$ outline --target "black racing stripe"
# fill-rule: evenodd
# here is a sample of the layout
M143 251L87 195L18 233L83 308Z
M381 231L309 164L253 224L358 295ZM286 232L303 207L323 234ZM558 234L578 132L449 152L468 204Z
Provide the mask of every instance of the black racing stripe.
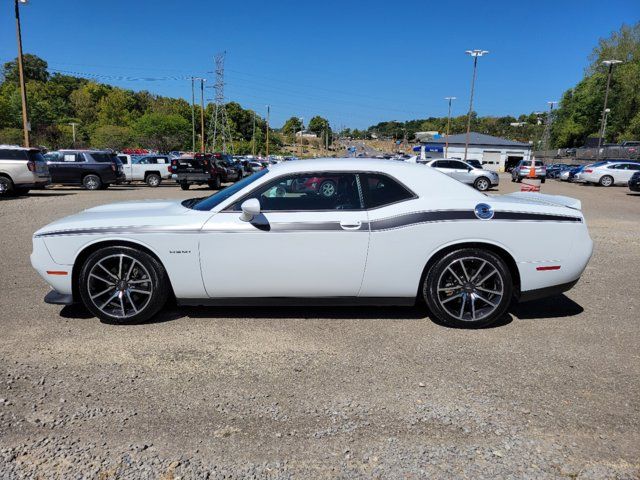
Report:
M279 232L292 231L330 231L343 230L339 222L279 222L271 224L271 231Z
M371 231L385 230L399 228L423 223L443 221L477 220L475 213L471 210L448 210L444 211L433 211L417 212L384 219L376 220L370 222Z
M580 222L583 220L579 217L536 213L514 212L503 212L497 211L494 215L493 219L500 220L525 221L544 221L567 222Z

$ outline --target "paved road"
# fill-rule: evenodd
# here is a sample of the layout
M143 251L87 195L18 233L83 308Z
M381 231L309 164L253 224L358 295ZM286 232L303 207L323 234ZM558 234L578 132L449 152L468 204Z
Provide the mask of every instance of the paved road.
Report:
M69 478L80 474L94 478L209 478L335 478L638 478L640 472L640 297L637 283L640 260L640 196L630 196L624 188L607 189L547 182L542 191L582 198L596 252L579 285L565 296L516 307L499 327L475 331L448 329L432 323L421 308L170 308L155 323L121 327L102 324L79 309L46 305L41 301L48 288L29 266L30 234L49 221L91 206L119 200L186 197L207 194L207 190L184 192L174 187L120 187L98 192L59 188L0 203L0 291L0 478ZM503 176L500 192L517 188Z

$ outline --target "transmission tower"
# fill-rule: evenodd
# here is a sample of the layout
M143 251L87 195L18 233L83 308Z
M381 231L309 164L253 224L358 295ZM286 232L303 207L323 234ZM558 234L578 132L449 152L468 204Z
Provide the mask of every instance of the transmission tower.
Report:
M551 134L551 130L553 119L553 110L554 106L559 102L555 101L550 101L546 103L549 105L549 111L546 120L545 128L543 134L541 141L543 147L545 151L549 151L551 147L550 148Z
M221 151L226 154L228 150L233 154L233 145L230 126L225 106L224 87L224 66L226 51L215 55L215 82L214 86L215 92L215 106L211 117L209 137L211 142L210 147L210 151Z

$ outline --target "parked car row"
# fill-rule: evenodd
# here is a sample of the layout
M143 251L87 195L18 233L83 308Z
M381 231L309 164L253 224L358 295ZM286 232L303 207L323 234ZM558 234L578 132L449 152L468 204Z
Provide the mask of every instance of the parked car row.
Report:
M629 160L604 160L591 164L578 166L562 171L558 177L560 181L576 182L599 185L604 187L608 187L616 185L628 185L632 191L637 191L633 189L638 187L638 182L640 178L640 162Z

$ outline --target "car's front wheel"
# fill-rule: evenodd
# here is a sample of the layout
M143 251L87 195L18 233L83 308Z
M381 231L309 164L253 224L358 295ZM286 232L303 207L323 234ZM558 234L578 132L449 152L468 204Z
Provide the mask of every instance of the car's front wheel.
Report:
M9 196L14 194L14 185L11 179L8 178L3 176L0 176L0 197L5 196Z
M101 248L90 255L82 265L79 277L79 290L82 301L89 311L104 322L111 323L136 323L146 321L155 315L165 304L170 290L167 274L160 262L146 252L131 247L118 246Z
M485 191L489 189L491 185L491 184L488 178L484 177L480 177L475 180L474 185L475 188L480 191Z
M448 326L467 328L485 327L497 321L505 315L511 301L513 290L512 276L504 260L497 255L487 250L472 248L463 248L443 255L432 265L426 276L423 286L423 294L426 302L435 318Z

